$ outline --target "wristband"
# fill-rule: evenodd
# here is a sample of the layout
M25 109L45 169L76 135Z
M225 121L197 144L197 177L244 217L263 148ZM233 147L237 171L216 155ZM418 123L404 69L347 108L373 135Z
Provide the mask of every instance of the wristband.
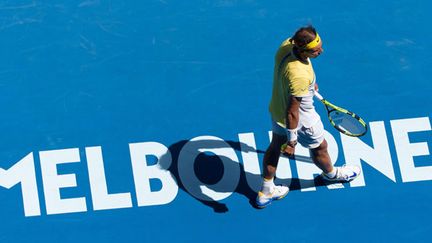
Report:
M287 136L287 140L290 142L298 140L297 139L297 129L286 129Z

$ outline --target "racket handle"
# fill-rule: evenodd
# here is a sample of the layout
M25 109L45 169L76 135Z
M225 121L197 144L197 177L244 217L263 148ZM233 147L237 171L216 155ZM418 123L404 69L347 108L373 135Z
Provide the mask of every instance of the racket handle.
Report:
M323 98L316 90L314 93L315 97L317 97L321 102L323 99Z

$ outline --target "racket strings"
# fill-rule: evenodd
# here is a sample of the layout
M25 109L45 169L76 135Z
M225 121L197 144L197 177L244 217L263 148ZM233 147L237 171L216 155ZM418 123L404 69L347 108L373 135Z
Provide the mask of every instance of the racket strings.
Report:
M348 135L355 136L360 136L366 133L367 130L366 125L364 122L362 122L358 116L350 112L343 112L336 110L332 110L334 111L329 112L329 117L335 127L336 128L340 131Z

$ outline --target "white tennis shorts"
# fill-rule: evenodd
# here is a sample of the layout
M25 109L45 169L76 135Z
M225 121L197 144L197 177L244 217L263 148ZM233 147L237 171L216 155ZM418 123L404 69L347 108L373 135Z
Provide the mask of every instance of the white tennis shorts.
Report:
M323 124L320 119L314 126L307 128L303 126L301 126L298 130L298 143L300 143L303 147L311 149L318 148L324 140L324 128ZM282 136L286 136L286 130L285 128L281 126L273 120L272 121L272 132Z

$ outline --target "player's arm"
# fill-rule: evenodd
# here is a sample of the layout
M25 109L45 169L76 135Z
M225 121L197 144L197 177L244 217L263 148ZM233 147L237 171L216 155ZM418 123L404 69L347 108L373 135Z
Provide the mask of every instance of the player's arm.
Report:
M299 119L299 111L300 103L302 98L301 97L297 97L291 96L288 102L287 111L287 124L286 124L288 129L296 129L298 125Z
M309 86L310 84L308 79L306 78L299 72L296 77L290 77L289 82L290 95L288 98L286 123L287 141L287 145L294 147L297 142L297 129L299 121L299 113L300 105L302 98L300 97L306 97L309 93Z
M297 129L299 121L299 111L300 103L302 98L300 97L296 97L292 95L290 97L288 101L287 110L287 116L286 123L288 142L287 140L287 145L294 147L296 145L297 141Z

